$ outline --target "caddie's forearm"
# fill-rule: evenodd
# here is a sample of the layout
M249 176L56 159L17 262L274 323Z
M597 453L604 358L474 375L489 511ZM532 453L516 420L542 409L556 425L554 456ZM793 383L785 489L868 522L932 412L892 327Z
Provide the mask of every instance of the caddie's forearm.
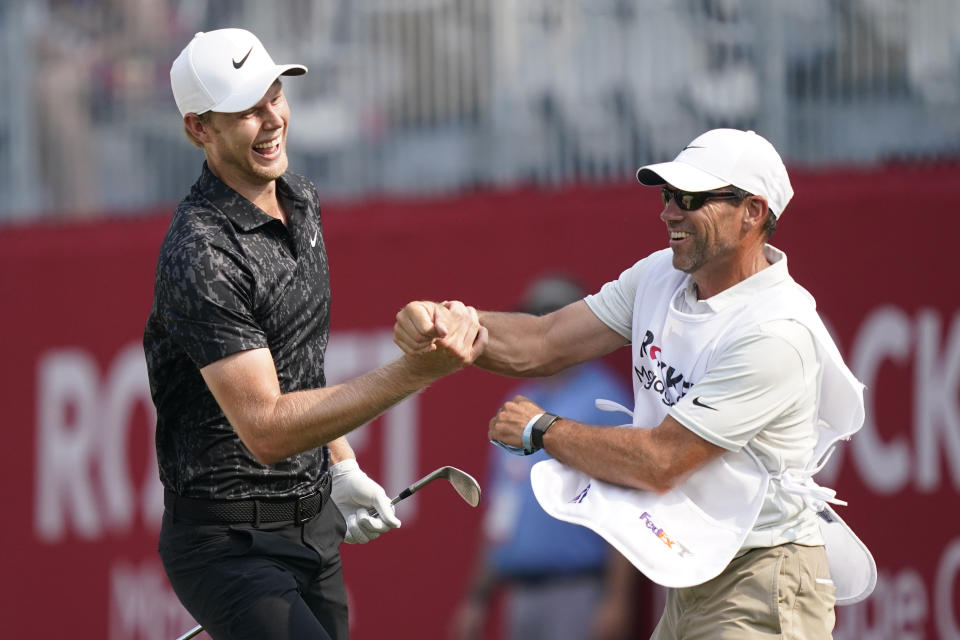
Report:
M479 316L481 325L487 328L489 335L488 343L484 351L477 359L474 364L479 367L498 374L516 377L538 377L551 375L559 370L550 367L550 354L544 343L544 325L543 318L528 314L520 313L494 312L480 311Z
M542 438L543 446L551 456L598 479L619 485L665 493L682 483L689 475L710 461L724 454L728 451L707 441L686 428L668 414L661 424L653 428L619 427L595 427L564 419L558 420Z
M661 467L656 458L649 449L649 429L640 429L625 427L596 427L561 418L550 429L543 437L544 448L552 457L597 479L614 484L661 493L671 488L666 470Z
M582 299L544 316L536 316L520 313L502 313L480 312L480 322L489 331L489 342L476 364L481 367L500 374L524 377L549 376L572 366L604 355L627 344L628 340L601 322Z

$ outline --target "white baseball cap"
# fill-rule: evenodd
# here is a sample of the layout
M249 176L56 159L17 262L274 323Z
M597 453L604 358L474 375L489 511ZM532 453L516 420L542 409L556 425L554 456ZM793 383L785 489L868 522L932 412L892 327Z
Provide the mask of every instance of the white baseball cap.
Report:
M172 90L178 107L182 115L189 113L201 114L210 111L233 113L243 111L255 105L280 75L301 75L307 73L307 67L297 64L276 65L256 35L242 29L228 28L207 32L198 32L173 62L170 72Z
M648 165L640 168L637 173L637 179L644 185L656 185L669 184L681 190L695 192L712 190L731 185L753 194L765 197L773 214L779 219L794 193L781 158L771 143L753 131L745 131L733 129L714 129L700 135L681 151L672 162Z

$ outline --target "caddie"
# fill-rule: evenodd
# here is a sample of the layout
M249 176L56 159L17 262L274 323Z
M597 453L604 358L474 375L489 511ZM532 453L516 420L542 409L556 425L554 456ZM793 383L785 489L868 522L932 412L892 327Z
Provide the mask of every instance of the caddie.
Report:
M551 515L595 529L654 581L669 587L665 609L653 637L659 640L682 638L831 638L835 603L862 600L873 588L877 572L870 554L827 503L839 503L832 490L817 485L812 478L836 442L859 430L864 417L862 386L847 368L816 311L814 298L789 276L787 256L769 243L794 193L783 162L772 144L753 131L714 129L697 137L672 161L641 167L637 180L661 190L668 247L644 257L594 294L543 317L514 313L480 312L480 322L489 331L489 342L475 365L497 373L515 376L544 376L631 344L634 398L630 423L619 428L599 428L545 412L530 400L519 396L503 405L489 424L489 438L522 455L543 448L555 459L535 465L531 477L538 500ZM411 302L398 314L394 340L408 354L427 348L438 335L432 319L437 302Z

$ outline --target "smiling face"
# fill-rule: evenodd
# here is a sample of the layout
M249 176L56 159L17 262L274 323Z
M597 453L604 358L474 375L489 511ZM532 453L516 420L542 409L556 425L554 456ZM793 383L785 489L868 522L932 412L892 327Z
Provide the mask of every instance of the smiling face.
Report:
M743 209L742 203L723 199L708 199L700 208L690 211L682 210L673 199L667 202L661 215L669 234L669 245L673 252L673 264L676 269L695 275L706 270L719 269L736 258L742 249Z
M271 182L281 176L287 170L286 139L290 112L279 79L270 88L259 102L251 108L239 113L213 113L204 129L206 136L200 138L204 143L208 164L213 172L227 184L236 189L238 185L261 186Z

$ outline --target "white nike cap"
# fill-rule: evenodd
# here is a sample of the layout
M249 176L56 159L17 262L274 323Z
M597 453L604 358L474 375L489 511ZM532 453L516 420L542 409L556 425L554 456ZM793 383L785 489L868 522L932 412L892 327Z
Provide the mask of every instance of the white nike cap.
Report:
M773 214L779 218L794 194L782 159L770 142L753 131L745 131L733 129L714 129L702 134L695 139L671 162L648 165L640 168L637 173L637 179L644 185L658 185L669 184L681 190L694 192L714 190L731 184L752 194L765 197Z
M297 64L276 65L256 35L242 29L228 28L207 32L198 32L173 62L170 72L172 90L181 115L191 113L201 114L209 111L232 113L243 111L255 105L280 75L301 75L307 73L307 67Z

